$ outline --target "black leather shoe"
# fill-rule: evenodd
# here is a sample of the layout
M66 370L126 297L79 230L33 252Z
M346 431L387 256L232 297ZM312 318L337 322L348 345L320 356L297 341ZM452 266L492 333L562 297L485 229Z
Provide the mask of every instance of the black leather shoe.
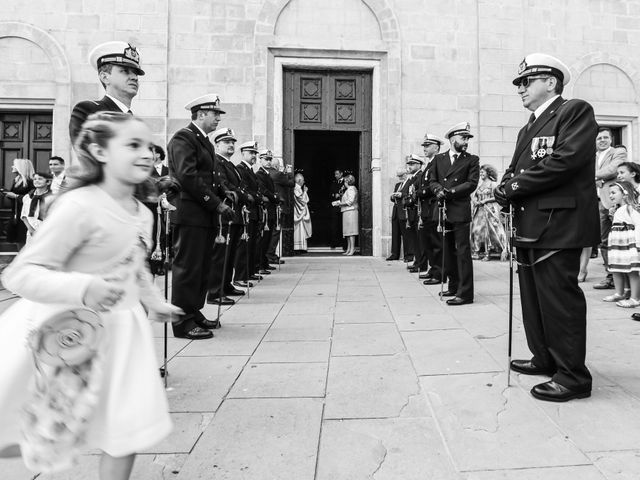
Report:
M550 369L542 368L537 366L530 360L520 360L516 359L511 361L510 365L512 370L522 374L531 375L546 375L551 376L556 372Z
M577 391L572 390L552 380L547 382L536 385L531 389L531 394L536 398L540 400L555 402L565 402L574 399L587 398L591 396L591 390Z
M631 319L636 321L640 321L640 313L634 313L631 315Z
M212 321L203 317L201 318L197 318L194 320L195 322L198 326L199 327L203 329L212 329L219 328L219 322L217 321Z
M595 285L593 285L593 288L599 290L612 289L616 288L615 287L613 283L613 280L608 278Z
M251 282L241 281L236 281L232 283L234 284L233 285L237 287L248 288L248 287L250 288L254 286L255 285Z
M394 261L399 260L399 257L391 256L388 257L384 260L387 261Z
M208 304L223 305L234 305L235 301L232 299L224 296L222 297L215 297L207 295L207 302Z
M424 285L438 285L442 283L440 279L435 278L431 277L427 277L423 282Z
M257 272L261 275L270 275L271 273L272 272L266 269L262 269Z
M193 340L199 340L212 338L214 336L212 332L206 329L199 327L195 327L187 332L182 333L174 333L174 337L179 338L183 338Z
M450 299L446 301L447 305L454 306L464 305L473 303L473 300L466 299L462 299L462 298L456 296L456 297Z
M441 293L442 298L443 297L454 297L456 296L456 292L454 291L446 290Z
M264 269L272 271L277 270L277 267L274 267L270 265L269 265Z
M225 290L225 295L237 296L241 296L245 295L245 291L234 288L230 288Z
M414 266L408 269L410 273L419 273L419 268Z
M249 280L258 281L263 279L262 275L256 274L249 276Z

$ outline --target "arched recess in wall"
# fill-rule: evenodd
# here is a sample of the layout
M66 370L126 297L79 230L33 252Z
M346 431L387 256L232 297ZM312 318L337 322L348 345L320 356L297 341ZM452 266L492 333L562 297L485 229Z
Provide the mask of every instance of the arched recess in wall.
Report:
M387 223L382 218L384 207L381 199L387 195L389 188L387 180L401 157L401 119L402 91L401 86L401 48L399 24L389 0L350 0L351 8L350 13L356 15L356 22L349 18L346 22L355 25L358 17L366 18L368 38L375 37L373 42L360 42L352 35L340 35L338 40L321 43L316 40L303 42L296 38L288 28L278 29L279 17L291 14L292 9L287 12L287 7L300 0L265 0L256 21L254 36L254 107L253 132L256 139L278 149L282 144L282 87L281 82L283 65L307 68L348 68L352 66L365 69L373 68L372 131L372 157L371 161L372 181L373 237L381 241L373 246L374 255L381 255L391 237ZM344 3L331 1L331 5ZM277 34L288 33L283 37Z
M49 61L53 78L51 79L54 85L53 94L53 151L57 154L69 157L70 151L70 144L68 136L68 125L70 113L70 91L71 79L69 63L61 46L54 38L45 31L32 25L19 22L0 22L0 43L4 39L22 39L35 45L45 54ZM24 90L18 90L19 97L12 96L8 98L5 96L4 100L10 100L17 110L22 105L31 105L43 96L36 91L29 92L28 88Z

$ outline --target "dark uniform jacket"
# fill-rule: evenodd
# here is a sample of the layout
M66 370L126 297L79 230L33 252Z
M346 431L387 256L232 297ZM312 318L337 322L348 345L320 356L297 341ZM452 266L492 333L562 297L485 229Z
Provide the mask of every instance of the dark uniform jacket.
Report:
M192 123L174 134L167 147L168 162L170 175L180 184L182 190L174 201L177 210L171 212L171 223L195 226L210 227L217 225L217 208L224 197L224 191L220 184L218 176L215 170L215 152L209 139Z
M390 199L393 204L391 219L394 220L397 218L400 218L400 212L402 209L402 202L401 198L397 198L391 195ZM403 182L399 182L394 185L394 193L398 192L399 189Z
M446 214L448 222L458 222L462 223L471 221L471 208L470 197L477 187L479 178L479 157L465 152L460 153L456 161L452 165L449 150L435 156L432 162L430 177L430 187L433 193L437 194L442 188L446 188L448 192L445 198L446 202Z
M406 216L411 225L415 225L418 219L417 200L415 193L419 185L420 179L422 173L419 169L416 173L415 171L405 184L403 190L402 203L403 209L406 209Z
M598 128L592 107L587 103L578 99L568 100L558 97L536 120L529 129L525 126L519 132L512 161L503 178L503 184L507 198L514 206L515 245L524 248L553 249L579 248L596 244L599 239L599 221L596 191L594 187L595 165L595 141Z
M250 212L250 220L255 221L261 220L259 214L260 210L259 207L262 203L257 176L253 170L245 162L241 161L236 167L241 176L245 192L253 197L254 201L247 206Z
M261 194L269 199L264 206L267 210L268 214L268 223L271 225L276 223L276 207L280 201L279 196L277 195L274 183L268 171L262 166L256 173Z
M224 191L235 192L239 203L234 204L235 215L232 224L242 224L241 212L242 206L247 205L248 203L248 196L242 184L242 178L235 165L231 161L216 153L216 159L215 166L219 181Z
M280 199L280 205L282 210L282 214L289 214L291 211L292 196L295 183L292 173L287 174L274 168L268 169L268 170L275 186L276 192Z
M421 175L415 185L416 191L415 195L420 203L420 215L423 220L427 221L431 221L435 218L437 218L437 202L434 194L429 185L429 179L430 171L434 163L432 158L427 167Z
M75 145L76 140L81 130L82 125L86 120L88 116L97 112L104 111L123 112L112 99L105 95L101 100L91 101L83 101L75 105L72 111L69 124L69 131L72 145Z

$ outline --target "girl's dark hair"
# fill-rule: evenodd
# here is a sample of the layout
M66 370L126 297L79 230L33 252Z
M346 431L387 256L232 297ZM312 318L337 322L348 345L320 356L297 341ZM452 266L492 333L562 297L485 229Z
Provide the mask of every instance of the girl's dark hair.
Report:
M53 179L53 175L49 172L43 171L35 171L34 176L37 175L46 179L51 180Z
M154 153L158 154L161 160L164 160L165 158L165 153L162 147L159 146L154 144L151 149L155 152Z
M627 168L632 175L633 178L636 183L640 183L640 165L634 162L628 161L627 162L623 162L618 165L618 168L623 167Z
M638 200L639 194L634 185L627 181L618 181L611 184L609 188L614 187L614 186L620 188L622 193L628 204L632 206L633 208L638 209L639 205Z
M494 182L497 181L498 174L496 169L491 165L489 164L485 164L480 167L480 170L484 170L485 171L487 176L490 180Z
M83 124L75 144L75 149L79 162L68 170L67 175L69 185L65 192L78 188L99 183L103 180L104 176L102 164L92 156L89 146L95 143L104 149L115 134L114 125L132 121L143 122L138 118L127 113L115 112L98 112L89 116ZM134 196L141 201L155 201L156 192L153 181L149 178L136 186Z

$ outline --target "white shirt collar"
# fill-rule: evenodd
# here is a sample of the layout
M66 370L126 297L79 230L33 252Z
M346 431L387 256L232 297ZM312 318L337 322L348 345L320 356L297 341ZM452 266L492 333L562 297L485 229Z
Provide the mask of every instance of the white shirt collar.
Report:
M454 155L457 155L458 157L462 154L453 151L451 148L449 151L449 154L451 162L452 162L456 159L454 159Z
M613 148L611 146L605 150L601 152L597 152L597 156L600 160L601 159Z
M208 139L208 136L201 127L200 127L194 122L192 122L195 127L201 132L204 137Z
M247 160L241 159L241 162L245 164L249 169L253 169L253 166L246 161Z
M130 108L126 106L126 105L116 98L108 94L105 95L110 98L118 107L124 113L128 113L130 110Z
M533 113L534 113L536 119L540 117L540 116L559 96L560 95L555 95L537 108Z

